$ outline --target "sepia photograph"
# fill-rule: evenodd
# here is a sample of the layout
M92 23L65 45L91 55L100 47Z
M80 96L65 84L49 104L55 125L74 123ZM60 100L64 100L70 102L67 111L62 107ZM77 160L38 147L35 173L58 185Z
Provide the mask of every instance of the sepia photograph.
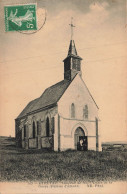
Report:
M127 52L127 0L0 0L0 164L1 168L0 173L0 193L14 194L51 193L76 193L119 194L127 194Z

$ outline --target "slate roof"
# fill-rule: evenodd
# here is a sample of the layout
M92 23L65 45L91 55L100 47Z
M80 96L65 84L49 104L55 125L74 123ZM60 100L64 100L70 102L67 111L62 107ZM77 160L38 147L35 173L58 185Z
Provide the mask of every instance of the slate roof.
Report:
M45 108L50 106L56 104L65 91L68 87L70 85L71 81L66 80L62 80L64 81L59 82L54 85L53 85L46 89L40 97L28 103L28 104L19 115L16 119L22 118L23 117L30 113L39 109Z

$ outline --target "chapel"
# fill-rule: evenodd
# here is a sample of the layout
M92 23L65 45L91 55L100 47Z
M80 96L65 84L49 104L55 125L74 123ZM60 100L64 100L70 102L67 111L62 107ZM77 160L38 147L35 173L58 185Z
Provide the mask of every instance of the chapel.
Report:
M63 60L64 64L64 79L61 81L51 86L44 91L41 96L36 99L32 100L23 110L15 120L15 127L16 145L25 149L44 149L42 148L50 149L56 151L62 151L70 149L75 150L80 150L84 151L89 150L93 150L98 151L99 147L99 140L98 117L98 107L88 88L82 78L82 74L81 65L82 58L78 55L75 44L73 38L71 38L68 52L67 57Z

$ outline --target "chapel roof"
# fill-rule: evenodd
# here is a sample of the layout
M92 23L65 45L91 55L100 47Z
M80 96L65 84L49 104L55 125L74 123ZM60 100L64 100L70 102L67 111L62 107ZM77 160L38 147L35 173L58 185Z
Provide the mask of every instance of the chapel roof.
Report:
M55 105L61 97L69 85L70 85L71 81L65 80L63 80L59 82L54 85L51 86L44 91L40 97L34 100L33 100L30 102L28 104L19 115L17 118L18 119L23 117L26 116L26 115L31 113L40 109L47 108L52 105Z

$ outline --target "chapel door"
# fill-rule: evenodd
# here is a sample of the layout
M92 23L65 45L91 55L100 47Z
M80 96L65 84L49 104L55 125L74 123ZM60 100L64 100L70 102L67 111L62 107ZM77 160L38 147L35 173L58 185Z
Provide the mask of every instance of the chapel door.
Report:
M87 150L87 136L85 136L84 130L80 127L78 127L75 132L74 137L74 141L75 149L78 150Z
M86 151L87 149L87 136L79 136L79 150L81 150Z

